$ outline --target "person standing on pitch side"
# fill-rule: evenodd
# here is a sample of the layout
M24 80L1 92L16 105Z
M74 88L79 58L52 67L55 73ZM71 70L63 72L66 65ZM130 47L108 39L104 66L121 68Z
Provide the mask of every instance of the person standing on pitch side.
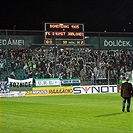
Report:
M127 78L126 76L126 82L122 83L121 90L121 97L123 98L122 103L122 112L124 112L125 108L126 100L127 102L127 109L126 107L128 113L129 111L130 113L130 110L131 98L133 93L132 90L133 92L132 88L132 84L128 82L129 80L128 76Z

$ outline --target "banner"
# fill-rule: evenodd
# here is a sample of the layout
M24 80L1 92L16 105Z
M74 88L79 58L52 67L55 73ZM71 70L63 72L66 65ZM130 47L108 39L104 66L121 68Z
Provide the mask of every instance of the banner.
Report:
M18 80L10 78L8 78L8 82L10 86L10 90L13 91L21 91L32 90L33 78L31 78L23 80Z
M93 85L95 86L91 85L89 86L73 86L73 94L93 94L102 93L100 94L105 93L117 93L117 85Z
M99 49L99 45L100 45L100 49L103 50L109 50L107 49L111 50L110 49L114 50L118 49L116 50L127 49L132 49L133 45L133 38L131 37L102 37L94 36L96 37L90 36L85 36L85 44L91 45L94 46L94 49Z
M59 87L38 87L32 88L32 91L26 91L25 94L27 96L41 96L56 95L72 95L72 86L61 86Z
M0 48L6 48L4 49L11 48L25 48L29 47L33 44L42 44L43 42L43 41L42 37L38 36L19 36L11 35L13 36L9 35L1 35L0 38Z
M61 86L61 82L59 78L45 78L41 79L35 79L35 85L38 87L43 86L41 87L50 86Z
M73 86L80 85L80 79L62 79L61 81L61 85L66 86Z
M106 50L108 49L111 50L109 49L114 50L129 49L132 49L133 42L132 41L132 37L100 37L100 49L105 49Z
M13 92L5 93L0 93L0 97L21 97L25 96L25 92L17 91L11 91Z

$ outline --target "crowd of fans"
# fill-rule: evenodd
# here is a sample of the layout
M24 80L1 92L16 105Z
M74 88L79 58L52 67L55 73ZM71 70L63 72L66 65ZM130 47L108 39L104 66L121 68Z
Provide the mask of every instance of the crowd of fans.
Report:
M91 81L92 84L94 84L96 80L101 79L113 79L117 81L128 75L131 75L132 56L131 50L95 50L87 48L57 48L51 47L48 48L40 46L42 47L31 48L5 49L0 49L0 69L1 81L2 79L2 73L6 73L5 81L8 77L16 79L19 79L18 75L21 75L21 79L25 79L33 77L34 78L57 78L55 77L64 78L80 78L82 83L82 81Z

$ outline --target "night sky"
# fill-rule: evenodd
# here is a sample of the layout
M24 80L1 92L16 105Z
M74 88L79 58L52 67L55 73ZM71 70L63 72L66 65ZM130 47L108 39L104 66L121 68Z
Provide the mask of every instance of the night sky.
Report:
M105 31L110 32L132 32L133 30L133 0L90 0L86 1L62 0L34 1L9 1L9 2L5 0L4 2L3 0L0 9L0 29L6 29L27 30L42 30L44 26L43 25L43 24L48 22L55 23L83 23L85 26L85 31L92 32L101 32Z

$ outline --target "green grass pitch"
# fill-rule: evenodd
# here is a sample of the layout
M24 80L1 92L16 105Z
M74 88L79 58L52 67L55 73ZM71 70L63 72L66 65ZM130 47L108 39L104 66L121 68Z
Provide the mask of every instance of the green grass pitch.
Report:
M121 112L121 104L122 100L119 94L89 94L87 95L75 95L51 96L29 97L3 98L0 98L0 133L133 133L133 108L131 104L131 112ZM133 104L133 99L130 103Z

